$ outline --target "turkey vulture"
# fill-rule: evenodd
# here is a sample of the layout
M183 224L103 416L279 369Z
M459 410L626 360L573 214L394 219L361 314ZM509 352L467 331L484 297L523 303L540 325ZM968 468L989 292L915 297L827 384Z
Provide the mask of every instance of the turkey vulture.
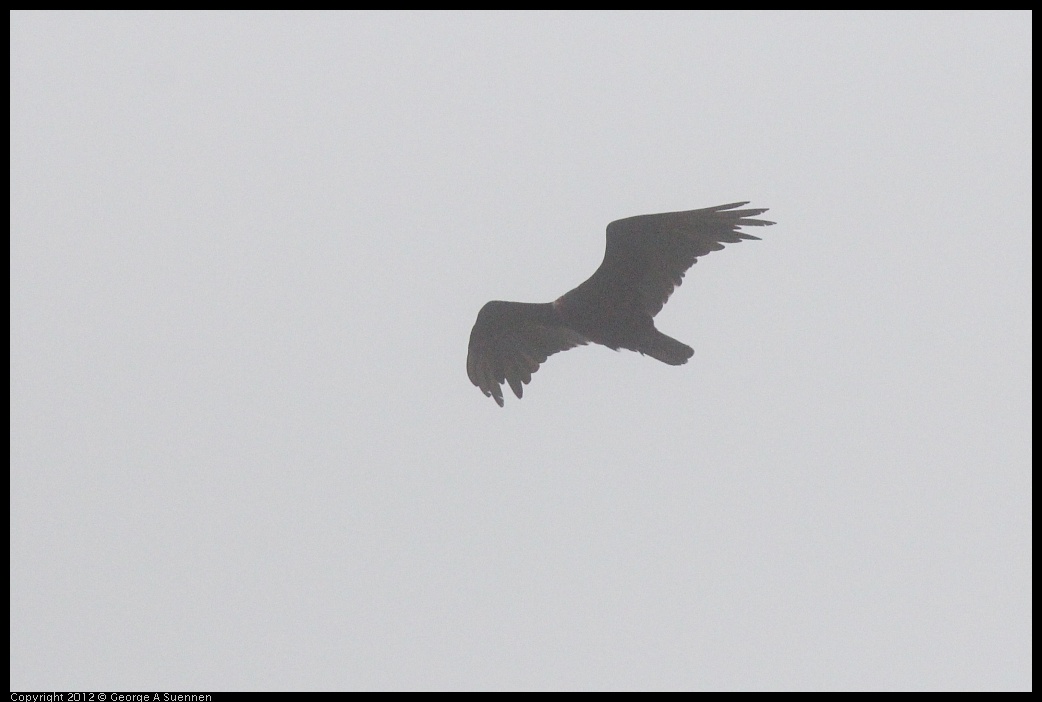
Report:
M703 209L636 216L614 221L607 226L605 256L599 268L583 283L551 303L530 303L490 301L481 308L470 336L467 369L471 382L503 407L502 383L507 382L517 397L522 398L523 386L549 355L591 342L617 350L624 347L671 365L683 365L693 354L693 348L656 330L653 320L698 257L724 248L723 244L760 238L738 230L743 226L767 226L774 222L753 218L767 209L734 209L749 203L739 202Z

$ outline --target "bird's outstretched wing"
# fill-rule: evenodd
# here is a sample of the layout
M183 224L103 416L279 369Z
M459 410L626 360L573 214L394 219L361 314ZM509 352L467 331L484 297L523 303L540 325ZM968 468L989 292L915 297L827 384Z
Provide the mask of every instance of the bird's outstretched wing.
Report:
M470 381L503 407L504 402L501 384L508 383L517 397L522 398L523 384L530 382L532 374L550 355L589 342L586 337L555 322L551 304L542 304L490 301L481 309L471 333L467 361L467 370Z
M605 257L600 267L581 288L583 292L596 294L609 290L615 296L626 295L629 302L653 317L659 312L675 288L681 284L684 274L700 256L725 248L722 244L760 238L738 230L744 226L767 226L774 222L754 218L767 209L734 209L749 203L739 202L704 209L635 216L611 222L607 228Z

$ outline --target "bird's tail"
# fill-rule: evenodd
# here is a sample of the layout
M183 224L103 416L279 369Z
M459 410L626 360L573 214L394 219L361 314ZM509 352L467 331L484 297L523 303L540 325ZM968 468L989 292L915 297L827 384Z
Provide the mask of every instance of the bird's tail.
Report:
M662 333L654 328L651 334L644 338L638 351L643 354L650 356L664 363L671 365L683 365L694 354L693 349L685 344Z

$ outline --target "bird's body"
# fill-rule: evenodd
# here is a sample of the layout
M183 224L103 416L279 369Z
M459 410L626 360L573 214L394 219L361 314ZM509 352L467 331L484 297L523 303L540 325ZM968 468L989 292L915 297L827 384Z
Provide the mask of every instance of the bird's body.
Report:
M523 386L549 355L581 344L596 343L616 350L628 348L671 365L683 365L693 354L692 348L656 330L653 320L695 259L730 243L759 238L739 231L740 226L766 226L774 223L753 218L766 209L735 210L746 202L696 210L636 216L609 223L604 262L588 280L551 303L488 302L481 310L471 333L467 363L468 377L485 394L503 406L502 383L507 382L520 399Z

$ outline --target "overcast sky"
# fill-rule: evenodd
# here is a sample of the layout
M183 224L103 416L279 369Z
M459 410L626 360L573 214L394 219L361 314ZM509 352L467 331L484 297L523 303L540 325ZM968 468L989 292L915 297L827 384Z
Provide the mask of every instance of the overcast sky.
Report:
M1031 689L1031 13L873 13L291 14L13 13L11 33L11 684L12 690L473 689ZM486 300L550 301L585 279L602 260L606 223L627 216L741 201L768 208L777 225L699 261L655 322L696 351L684 367L591 345L553 356L503 410L467 381L467 335Z

